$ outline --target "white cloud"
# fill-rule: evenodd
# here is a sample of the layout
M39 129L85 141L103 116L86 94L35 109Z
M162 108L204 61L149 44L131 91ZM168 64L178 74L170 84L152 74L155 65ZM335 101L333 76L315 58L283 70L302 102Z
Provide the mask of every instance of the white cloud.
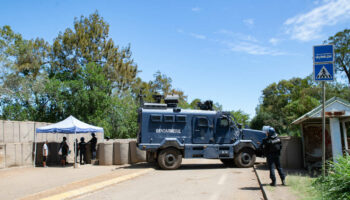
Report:
M272 55L270 56L286 55L287 53L278 50L265 45L253 36L247 34L239 33L224 29L222 29L214 33L219 34L226 36L229 36L225 39L219 39L213 40L211 41L217 42L227 47L230 51L250 54L253 55ZM269 42L273 44L277 44L280 40L276 38L271 38Z
M193 12L199 12L201 9L202 8L196 7L195 7L191 9Z
M321 5L306 13L295 16L286 20L284 23L286 29L286 33L290 35L292 39L304 41L308 41L322 37L321 34L322 29L326 26L331 26L336 24L342 21L344 21L350 18L350 0L330 0L325 2Z
M236 39L247 41L256 42L258 42L258 40L253 36L245 34L233 32L225 29L222 29L215 33L217 33L222 34L233 38Z
M280 39L274 38L270 38L269 42L273 45L275 46L276 45L280 42Z
M247 53L253 55L268 55L275 56L282 55L286 55L286 53L276 50L270 48L265 46L260 45L255 43L245 42L241 42L237 43L229 43L227 44L229 47L231 51L238 52L242 52Z
M244 19L243 22L246 26L251 27L254 25L254 19Z
M206 36L204 35L193 33L189 33L189 35L197 39L202 39L202 40L206 39Z

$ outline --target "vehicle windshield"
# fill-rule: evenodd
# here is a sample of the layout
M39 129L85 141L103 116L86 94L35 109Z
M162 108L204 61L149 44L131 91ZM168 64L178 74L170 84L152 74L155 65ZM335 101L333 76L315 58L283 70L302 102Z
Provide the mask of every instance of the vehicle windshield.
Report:
M233 127L238 128L238 124L236 119L233 117L235 116L229 115L228 116L230 120L230 126L235 126Z

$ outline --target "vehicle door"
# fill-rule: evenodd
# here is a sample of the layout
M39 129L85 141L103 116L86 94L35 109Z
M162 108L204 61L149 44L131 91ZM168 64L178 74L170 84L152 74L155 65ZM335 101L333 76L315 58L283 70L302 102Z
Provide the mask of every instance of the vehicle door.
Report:
M228 144L232 142L232 131L230 127L231 126L229 118L226 116L222 116L217 119L215 135L214 134L215 143L218 144Z
M192 141L194 144L205 144L214 143L213 138L213 126L212 122L208 117L202 116L197 116L193 118L194 122L193 130Z

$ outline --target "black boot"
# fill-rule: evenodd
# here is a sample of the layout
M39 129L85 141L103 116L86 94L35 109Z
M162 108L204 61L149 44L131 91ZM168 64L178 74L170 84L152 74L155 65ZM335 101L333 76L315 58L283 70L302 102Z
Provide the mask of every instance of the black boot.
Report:
M285 179L280 180L282 181L282 185L286 186L284 185L286 185L285 180Z
M272 181L270 184L270 186L276 186L276 181Z

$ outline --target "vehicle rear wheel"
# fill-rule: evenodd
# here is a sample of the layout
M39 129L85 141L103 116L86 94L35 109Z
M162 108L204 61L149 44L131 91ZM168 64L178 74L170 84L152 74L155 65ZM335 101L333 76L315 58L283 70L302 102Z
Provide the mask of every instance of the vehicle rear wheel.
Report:
M248 168L253 166L255 162L256 158L256 155L253 149L249 148L244 148L238 152L234 159L234 161L237 167L242 168Z
M234 167L235 166L234 159L220 159L221 162L227 167Z
M158 156L158 162L159 166L163 169L169 170L173 170L179 168L181 164L182 160L182 155L180 151L174 148L169 148L161 150Z

